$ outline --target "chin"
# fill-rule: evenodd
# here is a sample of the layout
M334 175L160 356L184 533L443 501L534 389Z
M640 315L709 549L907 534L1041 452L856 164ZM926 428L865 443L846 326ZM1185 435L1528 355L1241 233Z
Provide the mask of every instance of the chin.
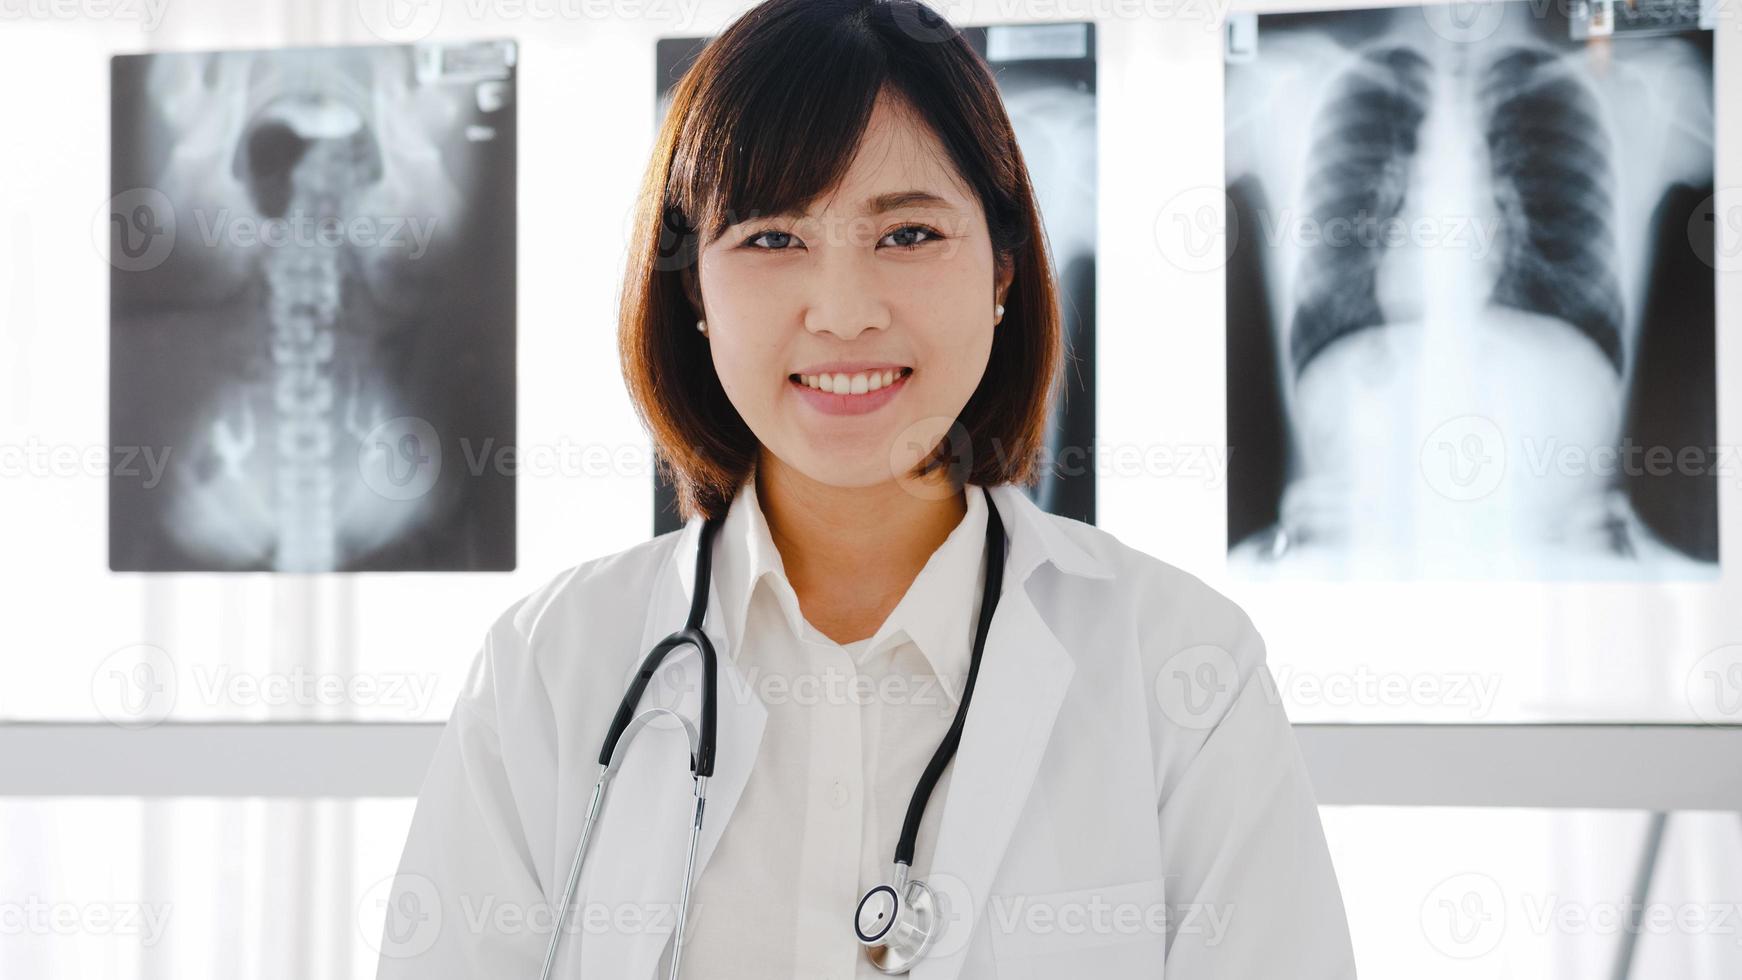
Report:
M890 481L894 476L886 460L887 453L875 450L853 452L836 445L810 449L796 456L775 453L788 468L795 471L806 479L821 485L843 489L869 487Z

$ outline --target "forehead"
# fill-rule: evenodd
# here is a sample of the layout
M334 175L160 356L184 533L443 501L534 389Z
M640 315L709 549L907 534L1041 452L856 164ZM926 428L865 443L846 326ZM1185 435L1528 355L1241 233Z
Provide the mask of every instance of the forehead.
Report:
M920 117L889 96L882 96L876 102L864 136L844 179L844 184L872 190L885 189L881 185L924 188L956 204L965 204L966 193L945 148L931 129Z
M811 206L809 214L829 212L848 215L873 214L902 207L916 207L967 212L975 210L971 194L957 173L943 145L925 122L901 102L886 95L877 98L863 137L840 184ZM800 213L796 208L787 214L795 216Z

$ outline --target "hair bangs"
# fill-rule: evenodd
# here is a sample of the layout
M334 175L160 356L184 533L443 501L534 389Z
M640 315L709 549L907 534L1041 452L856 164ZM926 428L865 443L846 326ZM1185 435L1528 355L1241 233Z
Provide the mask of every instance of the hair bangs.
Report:
M778 25L764 44L781 55L782 71L771 72L763 65L735 64L725 55L706 77L716 92L700 92L696 112L681 131L673 160L670 204L679 210L704 247L737 223L769 215L804 211L844 180L862 140L878 95L890 82L884 61L862 23L838 22L823 30L799 16ZM828 78L828 84L794 85L792 78Z

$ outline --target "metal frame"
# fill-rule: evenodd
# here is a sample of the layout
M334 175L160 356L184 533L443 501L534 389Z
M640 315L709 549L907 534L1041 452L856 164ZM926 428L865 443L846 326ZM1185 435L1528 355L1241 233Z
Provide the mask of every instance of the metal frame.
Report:
M1294 727L1321 804L1742 811L1742 726L1644 725L1467 725L1303 724ZM0 723L0 797L87 796L164 797L415 797L442 731L442 723L167 723L131 730L102 723Z

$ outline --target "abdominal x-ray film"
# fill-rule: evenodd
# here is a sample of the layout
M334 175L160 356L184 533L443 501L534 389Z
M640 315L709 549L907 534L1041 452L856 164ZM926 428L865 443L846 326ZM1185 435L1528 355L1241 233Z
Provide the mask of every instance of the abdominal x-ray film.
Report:
M515 440L516 47L511 41L129 55L112 59L110 231L110 566L117 571L275 571L511 570L515 565L515 474L503 463Z

